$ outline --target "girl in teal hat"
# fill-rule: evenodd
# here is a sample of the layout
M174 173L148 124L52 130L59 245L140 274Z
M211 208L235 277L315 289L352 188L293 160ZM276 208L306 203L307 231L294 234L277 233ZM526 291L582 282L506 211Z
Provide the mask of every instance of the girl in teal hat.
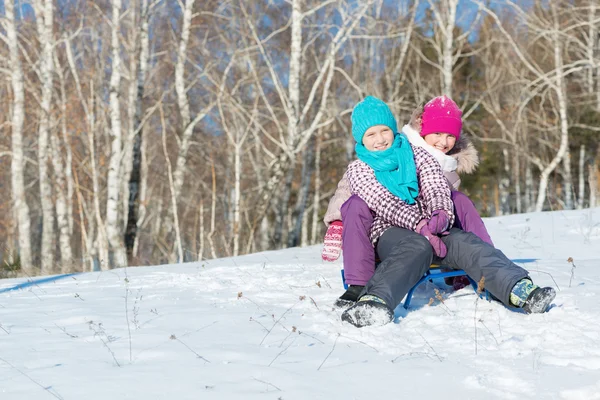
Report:
M433 261L458 269L463 268L476 282L485 277L486 289L506 305L521 308L527 312L545 312L556 294L552 288L540 288L532 283L527 271L508 260L502 253L473 234L452 227L454 213L449 184L443 174L439 163L423 148L412 146L404 135L397 133L395 119L385 103L375 97L368 97L354 108L352 115L352 134L357 142L356 151L359 159L348 166L347 177L351 192L365 202L374 215L370 229L370 242L376 249L381 261L373 276L362 290L356 303L342 314L342 319L359 327L391 321L394 309L408 291L423 275ZM344 236L345 246L353 239ZM344 259L344 263L352 261Z

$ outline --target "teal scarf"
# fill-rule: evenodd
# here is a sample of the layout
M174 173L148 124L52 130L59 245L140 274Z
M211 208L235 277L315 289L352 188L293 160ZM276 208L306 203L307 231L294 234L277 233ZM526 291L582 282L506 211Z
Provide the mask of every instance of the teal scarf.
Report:
M414 204L419 192L419 188L413 151L407 137L403 134L396 133L392 146L384 151L370 151L366 149L362 143L356 143L355 149L359 159L367 164L374 170L377 180L393 194L408 204Z

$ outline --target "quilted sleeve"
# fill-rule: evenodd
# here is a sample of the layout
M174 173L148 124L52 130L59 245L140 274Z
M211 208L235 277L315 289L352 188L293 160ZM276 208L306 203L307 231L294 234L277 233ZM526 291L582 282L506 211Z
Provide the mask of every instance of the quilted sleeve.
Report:
M419 180L420 195L422 198L426 207L427 218L429 218L432 212L436 210L443 210L447 212L450 218L450 226L454 221L454 210L453 203L451 199L449 183L444 175L438 162L427 152L424 149L413 147Z
M351 192L357 195L366 202L369 207L376 215L395 226L415 231L414 230L418 222L424 218L421 205L418 200L412 206L401 200L390 192L382 185L377 180L373 170L365 163L358 159L349 165L347 172L347 176L350 186Z

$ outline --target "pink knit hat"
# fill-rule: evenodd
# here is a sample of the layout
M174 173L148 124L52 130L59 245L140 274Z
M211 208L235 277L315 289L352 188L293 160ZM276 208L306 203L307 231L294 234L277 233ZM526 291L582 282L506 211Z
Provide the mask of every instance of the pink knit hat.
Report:
M462 112L454 101L445 95L436 97L426 103L423 109L421 130L420 134L422 137L432 133L444 133L452 135L459 139L462 127L462 119L461 121Z

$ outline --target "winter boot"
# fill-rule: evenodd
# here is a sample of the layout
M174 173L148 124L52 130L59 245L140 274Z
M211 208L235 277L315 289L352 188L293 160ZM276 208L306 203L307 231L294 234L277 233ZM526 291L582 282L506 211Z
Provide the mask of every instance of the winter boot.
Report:
M458 276L453 278L453 280L452 285L454 290L457 291L462 289L468 286L470 286L470 282L469 279L465 276Z
M545 288L538 287L530 294L525 303L523 310L527 313L542 313L546 312L549 308L556 295L556 293L554 289L550 287L543 287Z
M357 327L361 327L373 325L385 325L393 320L393 313L383 300L378 297L371 295L365 295L360 298L353 306L349 308L342 314L341 319Z
M525 278L517 282L510 293L510 303L514 306L522 309L527 313L541 313L546 312L556 294L553 288L549 287L541 288L533 283L530 279Z
M357 300L364 287L360 285L350 285L346 291L335 301L334 306L341 308L346 308L352 306Z

